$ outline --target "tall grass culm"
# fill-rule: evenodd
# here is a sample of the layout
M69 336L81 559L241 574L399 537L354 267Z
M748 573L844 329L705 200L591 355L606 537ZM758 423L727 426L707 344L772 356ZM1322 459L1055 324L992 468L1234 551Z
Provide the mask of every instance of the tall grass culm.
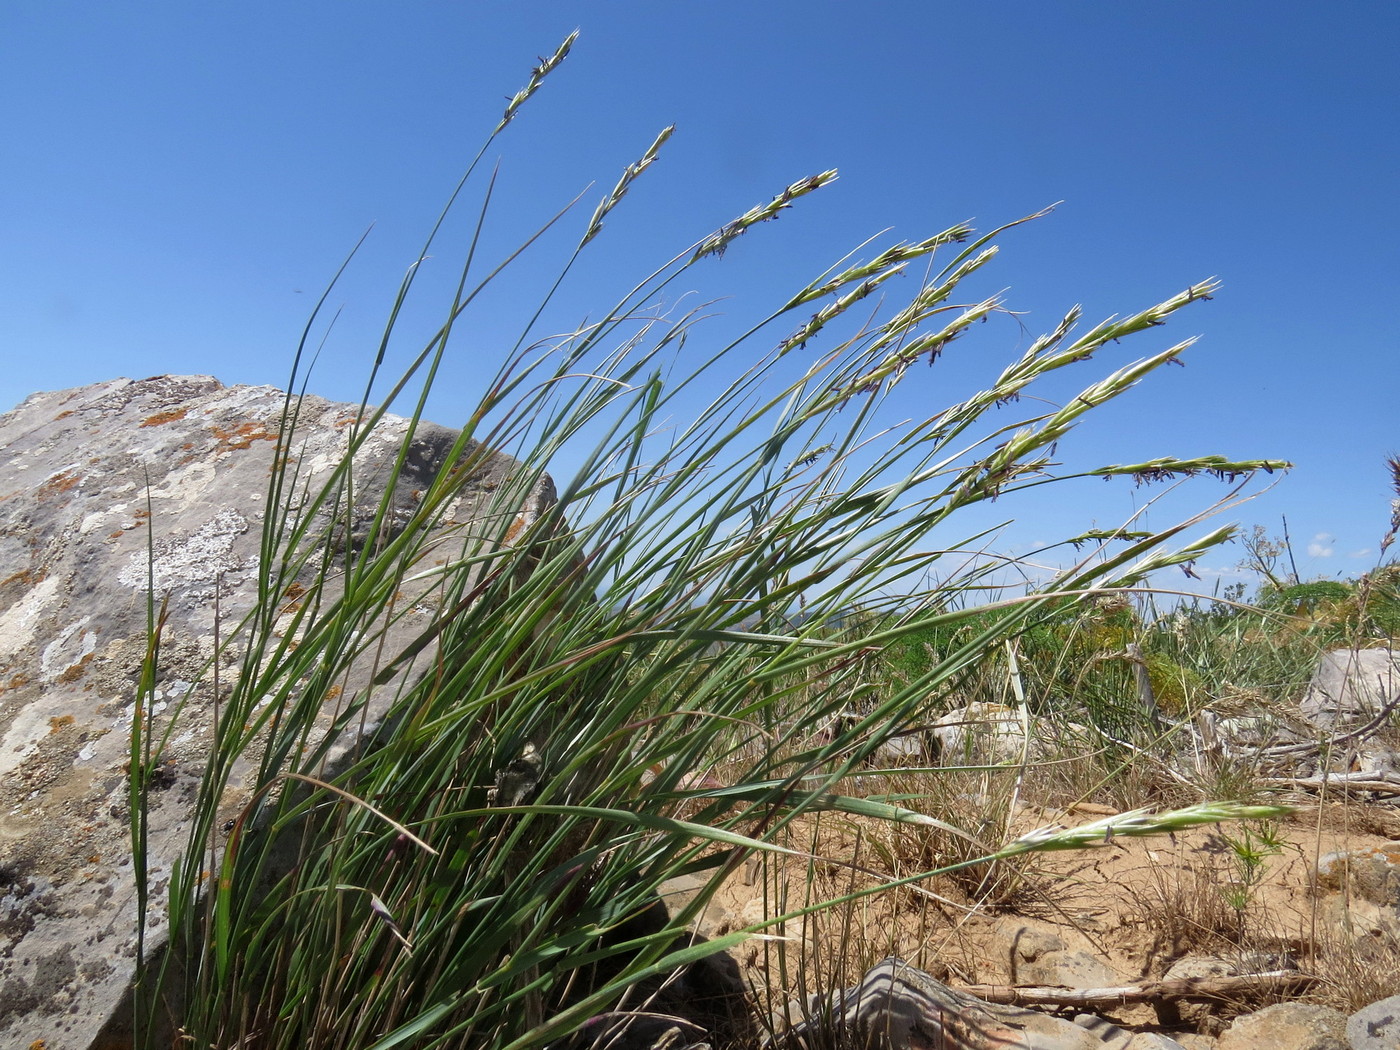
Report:
M1088 370L1106 345L1153 330L1216 288L1206 280L1143 311L1080 330L1078 309L1016 356L989 387L888 429L881 408L979 321L1006 312L1000 296L960 298L958 286L996 256L993 236L962 225L825 270L732 342L709 344L695 314L668 316L660 305L691 268L714 266L741 235L836 179L828 170L802 180L677 254L583 328L544 340L534 330L552 288L470 413L450 462L400 521L386 492L361 543L309 528L318 507L348 519L357 500L350 463L384 413L367 407L341 471L314 492L299 484L293 455L271 482L257 609L222 634L224 658L236 658L186 852L167 889L174 949L149 965L140 995L146 1031L169 1026L194 1047L320 1050L537 1047L562 1042L601 1014L646 1008L645 991L678 966L764 933L758 925L703 943L680 936L722 880L758 853L801 862L782 832L798 815L837 810L865 819L940 824L878 792L839 794L840 783L995 647L1044 616L1195 558L1232 534L1228 526L1187 537L1196 520L1115 541L1020 595L978 602L995 564L974 557L984 530L959 527L967 508L1057 480L1053 451L1089 412L1181 355L1189 338L1093 376L1060 408L1023 396L1051 372ZM470 254L436 332L387 391L377 374L417 271L405 280L379 347L368 404L408 399L416 426L454 329L508 260L484 262ZM514 454L520 469L496 494L500 509L519 506L566 450L578 467L558 480L558 504L522 529L509 512L448 529L442 522L489 448ZM1085 831L1034 834L1000 847L1005 856L1226 819L1238 812L1227 803L1164 814L1133 813ZM906 682L869 688L883 646L976 614L981 628ZM1075 473L1143 481L1204 472L1233 480L1287 464L1212 456L1111 466ZM481 185L478 232L491 198L481 159L568 52L573 36L534 70L452 196ZM596 206L559 274L567 273L670 136L668 128ZM394 699L375 746L328 766L338 735L356 725L371 690ZM658 885L678 875L700 876L709 886L658 930L633 921L654 905ZM436 613L431 627L398 652L384 644L407 587ZM256 753L250 801L230 819L219 809L244 753ZM342 696L352 664L373 661L372 685ZM297 399L289 395L280 441L296 449ZM174 733L179 714L142 731ZM300 351L289 390L306 384ZM897 285L910 295L893 307L882 301ZM329 733L315 721L325 709L338 712Z

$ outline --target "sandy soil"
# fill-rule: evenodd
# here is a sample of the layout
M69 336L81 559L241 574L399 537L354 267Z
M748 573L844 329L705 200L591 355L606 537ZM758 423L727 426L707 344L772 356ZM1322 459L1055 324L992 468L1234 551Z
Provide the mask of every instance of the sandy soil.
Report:
M1323 891L1314 887L1317 859L1335 851L1369 849L1400 840L1400 812L1389 806L1351 802L1340 804L1301 803L1291 816L1267 825L1215 825L1148 839L1117 839L1086 851L1029 855L990 868L981 866L865 896L818 915L796 917L770 928L771 939L754 939L735 952L749 982L770 1005L855 983L871 964L895 954L955 987L991 985L1105 987L1179 976L1297 971L1313 980L1215 1001L1141 1004L1094 1010L1124 1025L1178 1032L1216 1033L1234 1016L1286 998L1323 1003L1349 1012L1400 990L1400 924L1395 907L1366 900L1347 885ZM796 822L786 844L820 858L809 877L805 861L754 863L726 880L698 927L711 936L799 909L815 900L859 892L876 884L876 875L905 875L947 864L972 850L944 833L829 816ZM1085 823L1115 812L1105 805L1081 804L1067 811L1021 806L1009 822L1014 833L1041 826ZM671 886L673 906L692 896L693 885Z

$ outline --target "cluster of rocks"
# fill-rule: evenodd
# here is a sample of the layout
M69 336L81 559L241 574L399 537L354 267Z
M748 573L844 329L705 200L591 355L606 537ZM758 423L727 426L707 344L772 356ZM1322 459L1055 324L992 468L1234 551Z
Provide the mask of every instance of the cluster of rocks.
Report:
M1207 709L1165 736L1166 746L1188 773L1194 764L1249 764L1264 783L1305 788L1330 784L1334 789L1364 792L1378 800L1400 799L1400 751L1391 727L1400 704L1400 651L1381 647L1366 649L1342 649L1323 654L1302 700L1294 710L1261 707L1223 716ZM1052 723L1019 709L995 703L975 702L956 707L937 718L922 735L897 738L877 754L875 759L894 764L933 760L949 767L1015 763L1047 757L1069 738L1073 747L1094 739L1087 727Z
M1357 783L1374 782L1373 795L1400 797L1400 753L1389 730L1400 701L1400 652L1384 647L1364 649L1339 649L1322 655L1305 694L1295 710L1252 709L1221 718L1207 711L1197 719L1196 738L1199 748L1231 761L1247 761L1266 774L1273 773L1279 780L1348 777Z
M1039 919L1005 916L979 951L985 957L1002 957L1008 984L953 986L894 957L883 960L853 986L792 1001L762 1019L757 1043L767 1050L820 1050L840 1046L874 1050L1362 1050L1394 1050L1400 1046L1400 995L1382 999L1350 1014L1314 1003L1285 1001L1240 1013L1241 1003L1302 993L1316 982L1286 953L1240 952L1231 957L1192 953L1177 960L1159 980L1136 980L1117 971L1081 931ZM1360 942L1386 940L1400 945L1400 841L1384 846L1327 854L1311 868L1310 887L1322 924L1349 931ZM670 999L663 1014L649 1001L643 1022L622 1014L609 1015L609 1040L579 1044L621 1050L698 1050L732 1045L715 1038L684 1001ZM721 993L734 1004L750 1002L753 997L733 962L708 960L710 1016ZM762 921L761 899L739 916L714 907L702 919L700 929L713 935L738 925ZM669 902L678 906L702 888L703 880L689 876L662 886ZM1109 1020L1135 1004L1149 1006L1159 1022L1150 1026ZM1228 1003L1236 1015L1228 1024L1219 1020L1218 1007ZM800 924L787 926L788 936L803 939ZM734 1017L743 1008L733 1005L725 1016Z

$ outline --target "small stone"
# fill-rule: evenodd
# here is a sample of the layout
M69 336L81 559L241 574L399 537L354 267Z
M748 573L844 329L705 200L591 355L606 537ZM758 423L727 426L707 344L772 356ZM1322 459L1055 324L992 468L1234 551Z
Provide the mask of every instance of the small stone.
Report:
M1136 1034L1126 1043L1122 1046L1121 1050L1187 1050L1181 1042L1159 1033L1142 1032ZM1119 1050L1115 1046L1112 1050Z
M1313 877L1314 892L1346 892L1353 896L1381 905L1400 905L1400 842L1389 842L1381 845L1352 851L1338 851L1326 854L1318 860Z

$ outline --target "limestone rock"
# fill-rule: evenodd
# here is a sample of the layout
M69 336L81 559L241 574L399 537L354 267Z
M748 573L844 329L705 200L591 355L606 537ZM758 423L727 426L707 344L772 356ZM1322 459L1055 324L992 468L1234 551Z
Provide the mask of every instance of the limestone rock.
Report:
M1088 950L1088 941L1079 934L1074 945L1065 940L1072 932L1037 920L1017 917L1002 919L997 923L991 954L1008 960L1008 978L1013 984L1083 988L1107 987L1123 983L1125 977L1118 973L1100 956Z
M562 1044L561 1050L712 1050L703 1029L683 1019L654 1012L607 1012L589 1019L581 1029Z
M1279 1003L1238 1018L1218 1039L1217 1050L1332 1050L1348 1050L1345 1015L1331 1008L1303 1003Z
M1313 889L1316 894L1342 893L1381 905L1400 906L1400 841L1356 850L1331 852L1318 859L1313 876Z
M946 766L971 766L1015 762L1020 760L1026 745L1026 734L1021 712L1001 704L974 702L952 710L937 719L931 732L938 744L941 763Z
M1388 649L1345 650L1326 653L1321 659L1299 708L1302 716L1321 728L1338 730L1354 727L1369 720L1383 708L1400 700L1400 652Z
M1400 1045L1400 994L1374 1003L1352 1014L1346 1023L1346 1035L1352 1050L1391 1050Z
M653 1045L673 1050L699 1043L723 1047L755 1045L759 1032L748 989L734 958L722 950L705 956L669 973L641 981L632 988L613 1012L595 1019L567 1045L578 1050L606 1047L610 1050L646 1050ZM670 922L670 911L660 897L650 907L610 930L601 945L619 944L662 933ZM580 990L602 987L616 977L622 964L616 958L596 964L581 975ZM701 945L706 939L702 935L681 933L670 947ZM682 1040L673 1048L662 1040ZM672 1027L679 1031L676 1035L667 1034Z
M149 814L149 881L156 899L186 842L187 821L208 748L214 699L207 683L218 618L226 631L253 608L258 594L259 552L273 466L284 462L295 475L283 505L333 478L359 425L359 407L305 396L291 437L280 429L286 395L272 387L224 386L208 376L125 379L31 397L0 419L0 1047L42 1045L48 1050L87 1050L129 985L135 963L136 891L125 808L134 702L147 639L149 593L167 609L152 715L160 725L180 709L178 726L152 774L160 790ZM400 472L394 466L410 421L386 415L353 457L354 498L332 527L330 515L306 513L313 535L324 534L327 546L355 549L367 542L381 493L392 491L385 536L401 526L449 457L457 432L419 423ZM547 477L526 477L518 462L471 445L464 488L445 513L422 567L460 557L465 522L498 546L538 519L555 501ZM384 637L390 652L432 622L433 600L425 584L405 584L400 608L409 611ZM372 731L394 691L368 694L367 728ZM148 919L147 948L162 942L165 922L157 901ZM352 670L345 695L367 688L368 671ZM237 773L226 804L230 816L244 804ZM275 599L294 604L295 590Z
M1185 1046L1177 1040L1163 1034L1151 1032L1137 1032L1120 1044L1107 1044L1103 1050L1186 1050Z
M1229 961L1218 957L1198 954L1189 954L1176 961L1169 967L1164 975L1164 980L1172 980L1229 976L1239 973L1238 968Z

